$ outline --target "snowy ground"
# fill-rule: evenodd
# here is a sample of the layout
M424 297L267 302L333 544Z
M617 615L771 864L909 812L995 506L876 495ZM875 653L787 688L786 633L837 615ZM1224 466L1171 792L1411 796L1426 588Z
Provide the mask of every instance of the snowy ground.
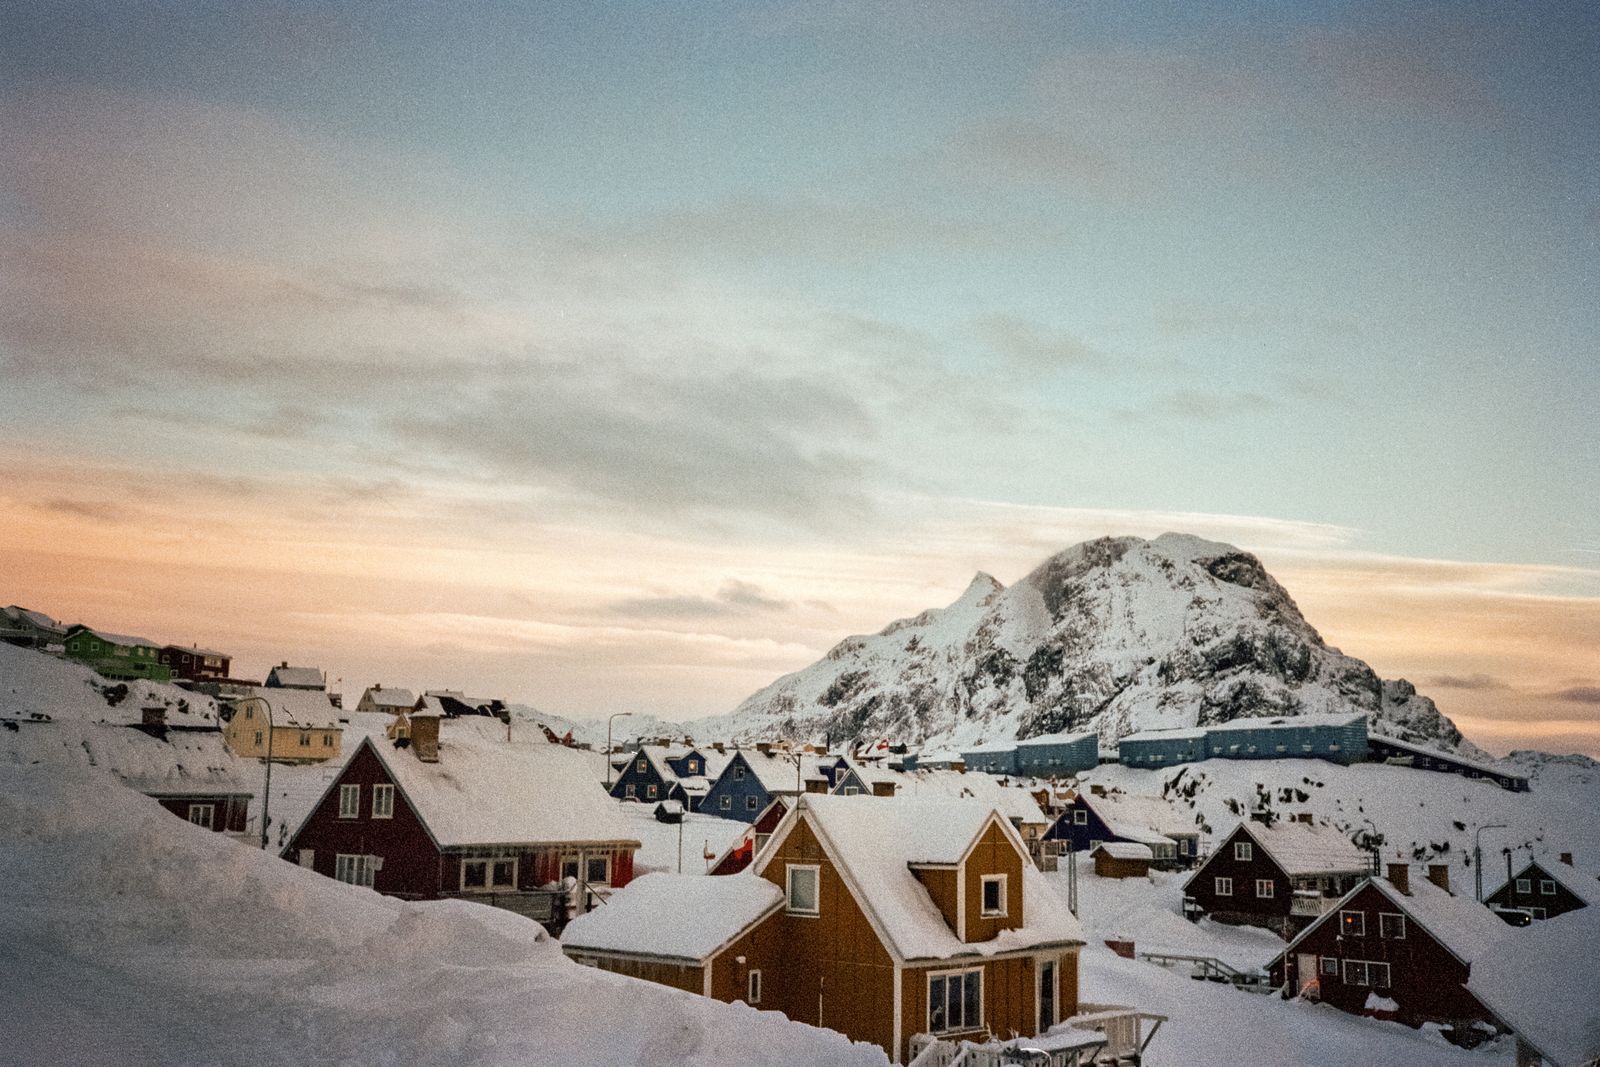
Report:
M500 1064L541 1065L882 1064L881 1051L741 1005L727 1005L571 964L533 922L464 901L409 905L335 882L183 822L89 768L0 766L0 880L7 906L0 910L0 1060L22 1064Z

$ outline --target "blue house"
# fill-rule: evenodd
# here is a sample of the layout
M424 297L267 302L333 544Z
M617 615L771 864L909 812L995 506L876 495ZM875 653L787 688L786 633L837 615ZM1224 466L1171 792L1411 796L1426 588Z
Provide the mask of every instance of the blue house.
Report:
M658 746L645 745L629 755L626 764L622 765L609 794L617 799L652 803L670 799L678 800L689 806L678 781L678 777L672 770L663 750Z
M1319 758L1345 764L1365 761L1368 750L1367 718L1363 712L1337 715L1308 715L1237 719L1207 728L1207 744L1210 758L1251 759Z
M1072 776L1098 765L1099 742L1095 732L1064 732L1037 736L1016 742L1015 767L1018 774L1040 777L1059 777Z
M1095 785L1095 792L1081 793L1065 806L1060 816L1044 835L1047 849L1058 854L1065 851L1088 852L1105 842L1127 842L1145 845L1151 849L1154 866L1165 869L1190 865L1199 853L1199 829L1183 813L1159 798L1106 793Z
M743 749L735 751L725 768L712 784L699 806L699 812L748 823L753 822L776 796L797 796L801 791L796 756L773 753L762 746L756 750Z
M961 755L967 771L982 772L999 775L1010 775L1018 773L1017 760L1018 755L1016 741L1006 740L987 743L963 749Z
M1126 767L1157 768L1183 763L1200 761L1208 758L1207 730L1203 728L1176 728L1144 731L1123 737L1119 743L1120 760Z

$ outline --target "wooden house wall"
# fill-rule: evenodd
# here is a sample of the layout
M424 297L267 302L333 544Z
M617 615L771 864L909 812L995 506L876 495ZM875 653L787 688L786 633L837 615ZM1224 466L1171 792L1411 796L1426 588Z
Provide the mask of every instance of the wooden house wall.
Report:
M314 849L312 869L334 878L337 853L382 856L382 867L375 872L373 888L382 893L429 899L439 895L442 859L402 790L396 789L392 819L372 819L372 787L377 784L394 784L369 746L364 745L355 753L290 844L287 857L298 860L299 850ZM357 818L339 818L340 788L344 784L361 785L361 800ZM407 752L399 752L396 758L412 758Z
M1094 866L1095 874L1100 877L1114 878L1147 877L1151 862L1143 859L1125 859L1112 856L1105 852L1101 851L1094 854Z
M699 809L701 813L748 823L753 822L770 801L771 796L749 764L748 759L771 759L759 755L748 757L741 751L730 762L709 790ZM729 808L722 808L722 797L729 797ZM755 798L753 807L751 797ZM739 777L741 768L743 776Z
M1252 840L1241 825L1211 855L1188 884L1186 892L1206 914L1219 921L1267 927L1287 938L1296 929L1309 924L1309 920L1291 922L1290 909L1293 896L1292 881L1259 844ZM1241 841L1251 843L1252 857L1248 862L1234 859L1234 844ZM1271 898L1258 898L1255 884L1258 879L1270 879L1274 885ZM1232 878L1232 896L1219 896L1215 890L1216 877Z
M1303 953L1317 955L1319 962L1318 986L1320 1001L1354 1014L1363 1014L1368 996L1374 993L1399 1003L1398 1019L1413 1025L1428 1022L1493 1021L1493 1016L1465 987L1470 970L1407 915L1404 939L1380 937L1379 913L1400 910L1384 894L1369 884L1340 909L1365 912L1364 935L1357 937L1344 932L1337 912L1284 954L1271 968L1274 983L1285 983L1289 991L1299 990L1298 956ZM1343 983L1343 960L1389 963L1391 970L1391 989L1385 990ZM1320 975L1320 958L1331 957L1341 960L1338 976Z
M784 889L786 866L791 863L819 865L819 916L794 916L781 911L766 922L762 944L747 956L760 963L764 980L763 1008L778 1010L793 1020L838 1030L855 1040L867 1041L889 1050L893 1043L893 963L873 928L807 824L798 820L775 847L762 875Z
M1536 909L1543 909L1543 918L1548 919L1587 906L1585 902L1569 890L1560 880L1553 878L1536 860L1530 863L1520 871L1503 887L1487 897L1484 903L1497 906ZM1516 880L1525 878L1530 880L1530 892L1520 894L1516 888ZM1542 894L1541 881L1553 881L1555 890L1553 895Z
M217 832L243 833L247 829L250 798L244 795L230 797L225 795L193 795L189 796L166 796L153 798L165 809L184 820L189 821L189 806L196 804L210 804L213 808L213 819L211 829Z
M954 868L947 869L929 868L913 868L913 874L918 878L951 930L959 929L959 915L958 870Z
M594 965L599 969L647 981L701 995L704 990L703 968L697 965L672 963L664 961L644 960L600 954L582 950L571 950L568 955Z
M669 799L667 785L652 760L636 752L615 779L610 794L613 798L651 803ZM634 787L635 793L629 797L626 789L630 786ZM657 788L652 796L648 788L653 785ZM645 770L638 769L641 762L645 763Z
M966 928L963 940L977 942L991 940L1002 931L1024 925L1022 876L1024 859L1010 839L998 826L992 822L965 859L964 879ZM982 875L1006 875L1006 904L1004 916L987 918L982 915Z
M929 1022L927 995L930 974L979 967L983 970L983 1027L979 1030L961 1032L957 1036L978 1039L986 1032L1001 1040L1015 1036L1036 1036L1038 1020L1038 966L1041 959L1057 958L1057 1022L1078 1012L1078 960L1076 951L1059 950L1051 953L977 962L972 960L942 962L938 964L905 968L902 977L903 1003L903 1044L900 1062L908 1060L909 1037L928 1030Z

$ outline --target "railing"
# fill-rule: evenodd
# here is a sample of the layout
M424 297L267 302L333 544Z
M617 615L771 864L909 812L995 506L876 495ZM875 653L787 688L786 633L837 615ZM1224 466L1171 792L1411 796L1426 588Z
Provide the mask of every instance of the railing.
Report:
M469 892L450 894L452 898L479 903L507 910L542 923L549 923L564 915L567 892L560 890L532 890L528 891L479 893Z
M1318 894L1314 895L1303 895L1297 892L1292 898L1290 904L1290 912L1291 916L1318 917L1331 910L1341 898Z
M1140 1064L1145 1049L1167 1017L1122 1005L1080 1003L1078 1014L1064 1021L1061 1025L1075 1029L1098 1031L1106 1036L1105 1046L1095 1055L1093 1062L1097 1064L1127 1063ZM1147 1022L1152 1024L1146 1034L1143 1026Z
M1216 957L1191 954L1154 951L1137 953L1138 958L1163 966L1169 966L1180 962L1192 964L1193 970L1191 975L1194 979L1228 983L1240 989L1255 992L1270 992L1268 976L1259 971L1241 971Z
M982 1042L943 1039L924 1033L910 1038L911 1067L1092 1067L1141 1063L1145 1048L1167 1017L1120 1005L1080 1004L1084 1011L1056 1025L1040 1037Z

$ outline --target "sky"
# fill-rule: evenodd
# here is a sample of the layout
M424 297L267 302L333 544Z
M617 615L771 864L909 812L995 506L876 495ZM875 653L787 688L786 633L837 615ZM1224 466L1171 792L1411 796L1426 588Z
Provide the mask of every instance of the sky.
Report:
M469 688L585 718L631 709L684 719L720 712L843 638L954 599L979 569L1011 583L1048 555L1086 537L1185 530L1256 551L1330 643L1418 686L1484 748L1600 752L1600 10L1585 4L714 3L428 4L18 3L0 13L0 599L110 628L227 649L247 676L283 660L322 665L349 690L369 684Z

